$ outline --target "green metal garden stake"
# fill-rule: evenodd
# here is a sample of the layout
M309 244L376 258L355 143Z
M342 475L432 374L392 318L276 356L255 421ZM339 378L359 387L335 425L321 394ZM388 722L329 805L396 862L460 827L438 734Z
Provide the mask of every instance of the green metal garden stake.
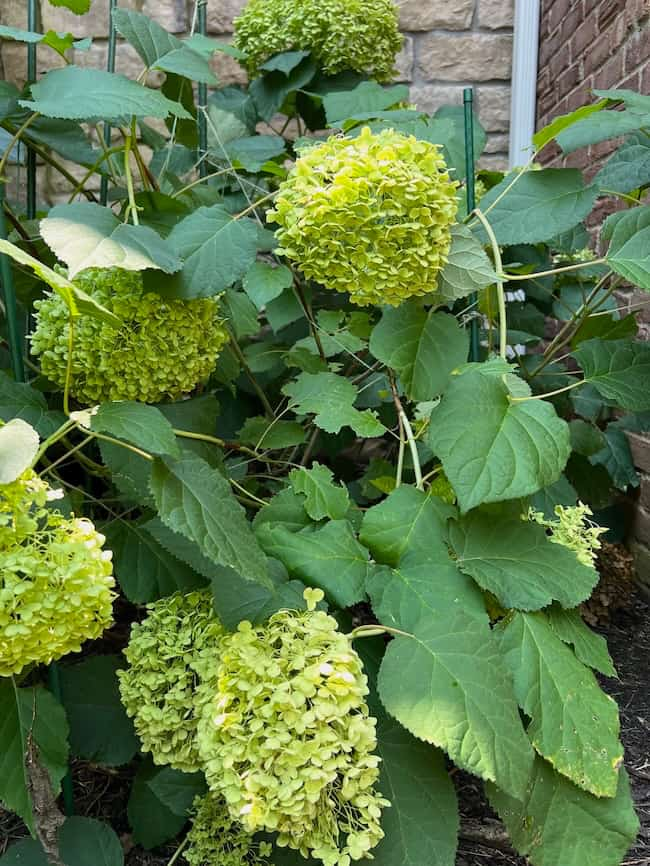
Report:
M10 261L7 255L0 254L0 282L5 309L9 347L13 372L17 382L24 382L26 378L23 351L23 336L19 325L16 302L16 298ZM4 182L0 178L0 238L6 239L7 235L4 208L4 199L5 189Z
M463 93L464 109L466 180L466 192L467 210L470 214L475 209L475 176L473 110L473 88L469 87L464 89ZM479 321L477 316L473 316L470 322L470 361L479 361L480 355ZM471 304L475 305L479 299L475 292L470 297Z
M208 149L207 142L207 119L205 113L207 109L207 84L199 82L198 87L197 122L198 126L199 148L199 171L200 177L205 177L208 172L208 168L206 158ZM201 35L207 36L207 0L198 0L197 7L197 18L198 30Z
M35 218L36 214L36 153L29 147L27 153L27 191L26 210L27 218L31 220ZM37 76L37 43L28 43L27 50L27 77L30 84L36 82ZM29 0L28 7L28 30L34 33L38 28L38 15L37 0Z
M109 7L109 35L107 61L107 72L115 72L116 44L116 31L113 22L112 11L117 8L117 0L110 0ZM104 171L101 178L100 193L100 201L103 206L106 206L108 199L108 188L109 178ZM104 140L107 148L110 148L111 142L111 124L105 121L103 130ZM107 169L108 165L104 167Z

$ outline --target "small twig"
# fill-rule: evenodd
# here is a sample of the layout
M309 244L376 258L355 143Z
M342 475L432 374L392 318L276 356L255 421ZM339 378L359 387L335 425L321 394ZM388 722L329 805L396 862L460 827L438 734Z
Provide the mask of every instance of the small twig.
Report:
M460 840L479 844L509 853L513 852L512 844L506 831L500 826L492 826L487 825L463 825L460 830L459 835Z
M319 353L321 360L326 363L326 357L314 317L312 309L307 300L302 287L297 277L294 274L294 290L302 307L307 320Z
M239 361L261 402L267 415L271 419L275 418L274 413L270 403L266 395L254 375L233 333L229 331L230 337L230 347Z

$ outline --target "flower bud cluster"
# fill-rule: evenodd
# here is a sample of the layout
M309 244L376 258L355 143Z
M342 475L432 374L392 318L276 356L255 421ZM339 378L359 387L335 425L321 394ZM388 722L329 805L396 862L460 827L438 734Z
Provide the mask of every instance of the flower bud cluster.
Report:
M15 481L0 487L0 676L11 676L32 663L48 663L71 652L79 651L84 640L98 638L111 623L115 581L112 576L112 552L102 549L106 538L96 531L92 522L85 518L67 518L55 510L46 507L46 502L59 499L59 491L55 491L29 469Z
M222 640L216 681L201 688L210 694L204 703L198 728L198 746L210 788L223 794L231 815L249 831L278 831L277 843L321 860L327 866L345 866L368 855L383 837L380 822L382 808L388 804L374 788L379 775L374 718L370 717L365 699L368 689L361 661L334 619L322 611L313 609L323 593L306 591L310 611L279 611L264 625L255 629L247 620Z
M597 553L601 546L600 536L608 530L599 526L589 519L593 514L589 506L579 502L576 506L568 506L556 505L555 510L556 520L547 520L543 513L530 508L529 519L547 528L550 532L550 540L573 550L581 563L588 566L594 566L597 557Z
M177 593L148 605L148 615L141 623L133 625L129 643L125 650L128 667L118 672L121 699L142 743L143 750L151 752L155 764L169 765L185 772L195 772L203 766L196 748L197 687L203 674L207 675L214 664L218 638L223 634L223 628L213 612L211 591L202 590L187 594Z
M265 842L256 842L251 834L238 823L233 820L221 795L210 792L204 796L196 798L193 805L192 825L187 835L188 844L182 854L190 866L266 866L268 862L267 857L272 853L272 846Z
M305 276L339 292L348 292L353 303L363 306L372 304L397 306L407 298L436 292L438 273L446 263L451 243L451 228L457 213L456 183L450 179L444 160L436 145L388 129L376 134L365 127L355 139L332 137L303 151L287 179L281 185L268 219L279 224L276 234L280 243L279 252L297 263Z
M218 301L213 298L188 300L165 299L156 293L145 291L141 274L113 268L104 270L88 268L74 280L78 286L121 320L121 326L115 327L100 318L84 315L75 320L71 392L80 402L88 404L107 401L134 400L151 403L177 399L189 393L212 373L219 352L229 338L218 312ZM36 303L36 327L31 338L32 353L40 357L42 373L59 386L65 385L68 360L69 314L64 300L56 293Z
M330 75L349 70L370 75L380 81L388 81L393 77L395 58L402 45L402 37L399 31L397 8L392 0L250 0L241 16L235 20L235 46L245 52L248 71L253 76L257 73L261 64L275 54L293 49L310 51L325 73Z

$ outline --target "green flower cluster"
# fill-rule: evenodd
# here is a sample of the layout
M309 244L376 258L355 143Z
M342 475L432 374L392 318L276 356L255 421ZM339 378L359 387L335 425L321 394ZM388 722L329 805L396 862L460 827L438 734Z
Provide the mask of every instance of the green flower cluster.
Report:
M188 844L182 854L191 866L266 866L273 847L265 842L255 842L252 835L232 819L222 796L210 792L204 796L196 798L193 805L194 812L192 826L187 835Z
M80 651L83 641L97 637L111 624L114 580L112 576L112 552L102 550L106 538L96 531L92 522L84 518L67 518L46 506L47 502L60 498L63 493L52 489L32 471L28 470L16 481L0 486L0 677L16 674L31 663L48 663L71 652Z
M218 313L217 299L167 300L155 293L145 292L141 274L117 269L87 269L75 280L76 284L120 319L122 323L118 329L95 317L83 316L75 321L71 392L80 402L88 404L106 401L131 400L154 402L177 399L190 392L213 371L219 351L229 339ZM47 298L36 302L36 327L31 339L32 353L40 356L42 373L61 387L65 384L68 356L69 319L67 305L59 295L53 294Z
M349 866L351 861L365 858L384 836L380 824L381 809L388 804L375 789L379 760L373 753L376 747L375 721L369 714L365 698L368 691L361 661L333 618L314 607L323 594L317 590L306 590L309 611L279 611L263 626L255 628L246 620L222 640L216 683L204 687L211 694L202 707L197 742L210 788L224 796L231 815L249 831L278 831L277 844L299 850L303 856L315 856L327 866Z
M141 623L133 625L129 643L124 652L130 666L118 672L121 698L127 712L134 720L134 726L144 750L151 752L154 763L168 765L186 772L194 772L203 766L196 748L196 733L198 705L197 689L201 676L214 669L217 643L224 631L213 610L211 592L203 590L187 594L177 593L148 605L148 615Z
M558 505L554 508L557 520L547 520L543 513L530 508L529 519L547 528L551 532L549 537L552 542L560 544L574 551L579 561L585 565L594 566L597 556L597 552L601 547L600 536L607 532L606 528L600 527L589 519L593 514L590 508L581 502L574 506L566 506Z
M395 57L401 48L403 39L399 31L397 10L392 0L250 0L241 16L235 20L235 46L245 53L249 74L256 75L262 63L277 53L293 49L310 51L326 74L333 75L346 69L370 75L380 81L389 81L393 77Z
M436 290L438 273L446 262L451 242L451 226L455 221L457 212L456 183L449 178L444 160L436 146L389 129L375 134L365 127L356 139L333 137L304 151L281 186L268 219L281 225L276 234L280 242L279 252L297 262L305 276L339 292L349 292L351 301L357 305L384 304L396 306L409 297L428 294Z

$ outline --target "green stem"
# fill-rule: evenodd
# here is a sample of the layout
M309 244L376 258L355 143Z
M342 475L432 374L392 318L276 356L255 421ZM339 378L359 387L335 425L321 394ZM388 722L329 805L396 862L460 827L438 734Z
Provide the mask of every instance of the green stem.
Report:
M570 272L584 268L596 266L607 262L607 258L603 257L591 261L539 272L527 274L513 274L505 272L498 273L498 276L506 281L525 281L558 274Z
M176 198L200 184L216 177L231 173L233 171L229 166L228 168L217 171L198 178L193 181L171 195L172 198Z
M415 637L411 633L395 628L379 625L363 625L356 628L347 635L351 641L360 638L377 636L385 634L389 634L397 636L402 636L410 638Z
M49 448L67 434L72 429L77 426L75 421L68 418L61 426L42 443L32 463L32 468L37 464Z
M499 355L505 361L507 357L507 321L504 286L503 288L503 281L499 278L502 274L502 261L499 246L493 230L488 220L480 209L476 209L474 213L483 226L489 239L492 250L497 277L496 283L499 315Z
M404 413L398 412L399 436L398 457L396 470L395 485L396 489L400 487L402 483L405 451L406 442L406 438L404 434L402 415Z
M584 384L586 380L582 379L581 380L574 382L567 386L548 392L541 394L522 397L515 397L509 396L509 403L519 403L543 399L564 393L569 391Z
M47 150L39 146L33 142L30 142L30 149L62 175L73 187L78 183L78 179L73 176L67 169L47 152ZM83 188L82 192L89 201L97 202L96 196L89 190Z
M238 220L255 210L258 206L273 197L278 193L276 191L272 191L258 199L249 206L235 216L233 220Z
M81 192L86 183L93 174L96 173L100 165L106 160L110 160L111 155L113 155L122 151L122 145L110 148L110 150L106 150L99 158L87 171L83 177L75 186L68 200L68 203L72 202L77 195Z
M314 317L312 309L308 302L298 278L294 275L294 289L309 325L311 331L321 359L326 364L326 357L322 343Z
M261 402L267 415L271 419L275 418L274 413L270 403L266 395L256 379L246 360L244 355L235 338L234 334L230 333L230 346L239 361Z
M147 452L128 443L108 435L89 430L75 422L75 426L83 432L92 435L93 438L111 443L119 446L131 451L141 457L150 461L153 461L154 457Z
M189 838L187 835L180 844L168 862L166 866L173 866L189 842Z
M423 483L422 472L417 449L417 445L413 433L412 428L403 408L400 412L401 420L405 431L410 450L414 468L417 489L423 490Z
M40 116L38 112L35 112L19 127L10 140L0 160L0 178L2 176L12 150L15 145L20 139L23 133L31 124L35 120Z
M124 166L127 188L129 205L126 213L125 222L127 222L130 215L135 226L139 225L138 210L135 200L135 195L132 175L130 165L130 156L132 144L131 134L127 134L125 138L124 155Z

